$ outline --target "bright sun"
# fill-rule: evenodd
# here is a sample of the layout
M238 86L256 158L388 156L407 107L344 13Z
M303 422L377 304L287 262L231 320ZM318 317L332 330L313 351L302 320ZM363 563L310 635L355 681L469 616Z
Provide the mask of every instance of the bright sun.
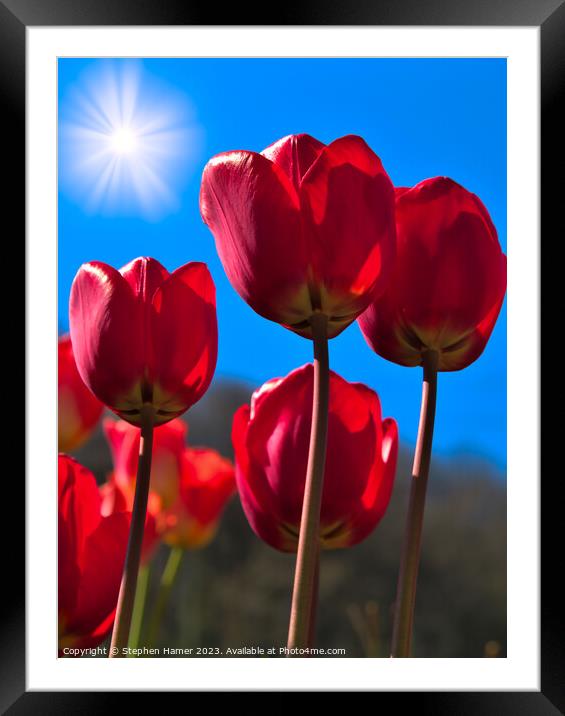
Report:
M83 204L88 212L109 215L141 215L152 221L178 209L180 187L184 186L198 146L198 128L193 122L191 105L185 96L145 71L142 63L127 60L92 65L70 89L61 110L61 173L67 193Z
M132 154L137 148L138 143L136 134L130 128L120 128L113 133L110 137L111 146L114 152L121 154Z

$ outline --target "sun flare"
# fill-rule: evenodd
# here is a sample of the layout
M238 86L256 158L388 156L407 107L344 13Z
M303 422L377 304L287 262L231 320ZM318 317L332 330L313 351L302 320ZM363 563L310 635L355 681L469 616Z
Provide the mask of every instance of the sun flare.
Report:
M60 143L61 187L70 196L81 203L89 213L112 215L140 215L150 220L155 220L178 208L180 190L194 164L194 157L198 150L198 129L192 121L192 112L188 100L175 89L161 83L144 71L140 63L117 64L110 62L94 65L80 76L62 106Z
M128 128L120 128L113 133L110 138L112 149L119 154L130 154L136 151L138 143L136 133Z

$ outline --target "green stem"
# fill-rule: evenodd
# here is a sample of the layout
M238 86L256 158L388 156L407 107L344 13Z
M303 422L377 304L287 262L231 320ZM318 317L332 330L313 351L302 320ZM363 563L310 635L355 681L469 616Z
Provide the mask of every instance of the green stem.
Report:
M173 547L170 551L169 556L162 575L156 603L151 618L148 629L147 644L154 647L165 610L185 551L182 547Z
M329 397L329 366L327 332L327 317L320 313L314 313L310 319L314 349L314 377L312 418L308 462L302 511L292 599L288 639L288 649L308 647L314 631L313 627L317 604L317 580L319 557L319 544L320 516L326 453Z
M141 566L139 571L137 587L132 617L131 626L128 644L129 650L137 649L139 645L148 588L150 572L150 565L146 564ZM133 656L133 654L128 654L128 656Z
M423 356L423 379L421 409L417 440L413 465L410 495L395 607L391 656L405 658L410 656L411 649L417 582L421 550L422 533L426 493L431 458L436 404L438 352L428 351Z
M153 440L154 416L152 405L147 403L142 406L141 413L141 428L140 445L134 502L128 543L121 585L117 605L109 656L111 658L124 658L127 654L127 648L135 596L145 526L150 480Z
M312 597L310 607L309 627L308 636L308 642L307 644L309 647L314 645L315 641L317 621L317 608L319 596L319 584L320 562L320 548L318 544L317 551L314 579Z

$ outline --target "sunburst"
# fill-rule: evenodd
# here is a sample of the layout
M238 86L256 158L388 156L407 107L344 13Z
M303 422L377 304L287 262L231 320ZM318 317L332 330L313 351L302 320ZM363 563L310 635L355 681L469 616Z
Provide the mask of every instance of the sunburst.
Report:
M192 108L187 98L174 88L163 84L145 71L141 62L133 60L97 60L83 73L61 102L59 146L60 185L63 191L80 203L87 212L111 215L138 215L155 220L179 207L179 191L194 165L199 145L199 129L194 121Z

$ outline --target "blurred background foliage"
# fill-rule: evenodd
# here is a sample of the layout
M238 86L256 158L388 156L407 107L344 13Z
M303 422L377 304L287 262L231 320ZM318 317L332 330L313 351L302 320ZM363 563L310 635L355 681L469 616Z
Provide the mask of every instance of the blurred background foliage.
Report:
M414 657L502 657L506 655L506 499L505 476L484 460L463 454L449 459L433 457L425 519L424 540L415 620ZM227 507L215 539L205 550L185 552L155 646L239 648L243 646L281 647L286 641L295 556L275 551L257 538L248 525L236 494ZM408 495L412 448L401 444L395 488L387 514L371 536L355 548L322 553L316 647L345 648L347 657L388 657L399 560ZM209 446L234 459L230 435L233 412L249 400L253 386L225 380L215 382L204 398L187 413L190 445ZM113 467L108 447L100 426L91 439L74 456L94 473L101 484ZM152 560L146 614L150 615L169 550L162 545ZM148 645L142 637L139 646Z

